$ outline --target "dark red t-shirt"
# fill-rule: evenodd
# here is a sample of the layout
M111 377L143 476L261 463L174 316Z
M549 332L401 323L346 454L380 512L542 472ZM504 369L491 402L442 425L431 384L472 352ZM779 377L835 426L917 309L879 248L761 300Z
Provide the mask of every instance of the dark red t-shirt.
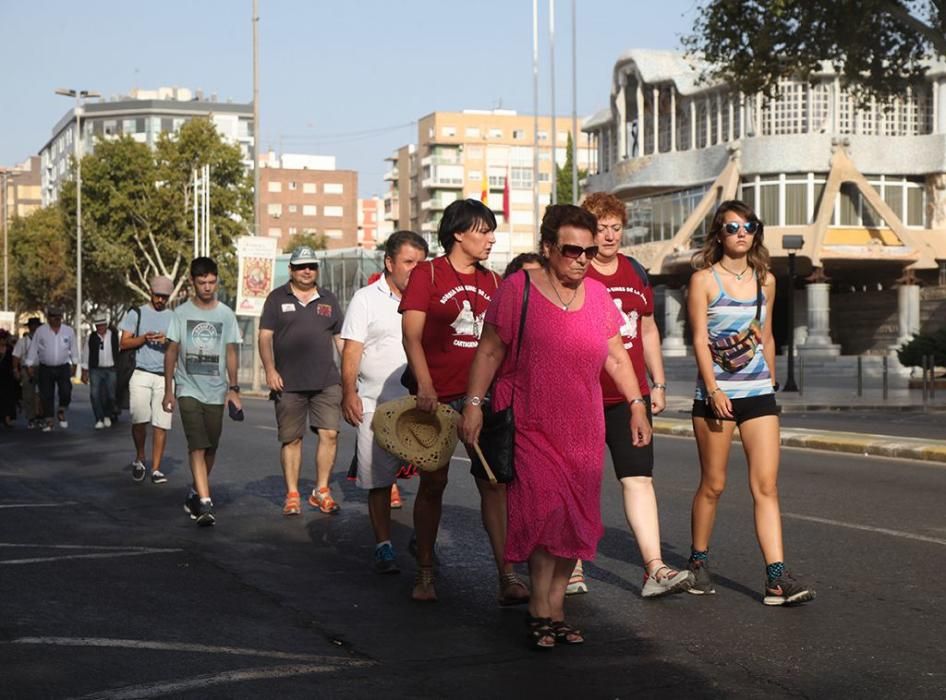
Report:
M650 285L644 285L643 281L628 259L623 255L619 255L617 271L611 275L603 275L590 264L586 276L604 284L612 298L621 316L622 324L620 331L624 345L631 359L641 391L644 396L650 395L641 335L641 320L643 315L652 315L654 311L653 296ZM602 371L601 379L605 405L613 405L626 400L606 371Z
M499 277L484 268L477 268L474 274L461 274L454 270L444 256L420 263L413 270L399 306L399 311L416 310L426 313L422 344L433 383L440 401L444 402L465 396L469 371L476 351L487 308L498 285Z

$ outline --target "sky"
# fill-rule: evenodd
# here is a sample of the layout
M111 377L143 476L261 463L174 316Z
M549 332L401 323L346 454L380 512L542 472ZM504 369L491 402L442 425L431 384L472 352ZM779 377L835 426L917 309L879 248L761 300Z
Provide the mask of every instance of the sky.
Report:
M335 155L338 168L358 170L360 196L381 195L386 188L384 159L400 146L417 140L416 120L434 111L502 108L533 114L532 2L524 0L259 0L260 132L262 147L280 152ZM134 87L181 86L245 104L252 101L252 0L165 0L155 2L0 0L0 43L4 54L0 83L0 166L11 166L37 153L50 137L53 125L73 106L69 99L53 94L58 87L94 90L106 96L125 94ZM577 0L577 108L580 119L608 105L613 67L618 57L629 48L680 49L680 37L689 32L698 9L698 0ZM556 115L568 118L572 107L571 38L571 0L557 0L555 7ZM540 114L550 113L549 0L539 0L540 46Z

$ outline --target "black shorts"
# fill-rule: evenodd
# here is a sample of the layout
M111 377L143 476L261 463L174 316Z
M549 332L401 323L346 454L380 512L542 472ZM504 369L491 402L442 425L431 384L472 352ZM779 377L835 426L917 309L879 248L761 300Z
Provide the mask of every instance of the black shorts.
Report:
M772 415L778 416L780 411L773 393L759 396L731 399L733 418L718 418L704 400L694 400L691 415L695 418L735 421L737 425L754 418Z
M470 473L476 478L488 482L489 478L482 463L474 451L467 448L467 453L471 463ZM446 404L462 415L465 405L465 396L446 402ZM488 395L483 401L484 409L489 405L490 398Z
M653 440L645 446L633 447L630 426L630 405L624 401L604 408L606 435L606 443L609 449L617 478L644 476L651 477L653 472L654 458ZM644 397L648 421L652 426L653 420L649 395Z

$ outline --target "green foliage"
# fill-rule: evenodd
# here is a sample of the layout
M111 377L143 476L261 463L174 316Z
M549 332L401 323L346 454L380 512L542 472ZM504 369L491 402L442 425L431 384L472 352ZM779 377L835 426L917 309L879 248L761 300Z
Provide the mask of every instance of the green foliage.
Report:
M917 334L897 351L898 358L903 366L922 366L924 357L930 355L934 356L934 366L946 366L946 326L930 333Z
M58 208L46 207L35 211L25 217L13 219L8 230L10 259L10 282L11 300L18 312L30 312L43 309L49 304L60 304L68 310L75 300L75 281L71 242Z
M822 61L828 62L864 105L873 97L886 103L925 73L924 59L932 55L946 56L946 18L940 0L833 0L829 2L814 2L810 0L704 0L700 5L691 35L683 38L683 43L691 55L709 63L703 78L722 81L749 95L761 93L770 98L777 97L779 77L810 78L821 69Z
M571 134L569 131L566 150L566 158L562 167L556 166L557 198L558 203L566 204L577 203L581 196L580 183L588 174L587 169L578 169L579 192L577 196L573 198L572 177L572 172L574 153L574 146Z
M283 250L284 253L291 253L296 247L306 246L316 250L323 250L327 248L326 238L323 234L302 232L294 234L289 238Z

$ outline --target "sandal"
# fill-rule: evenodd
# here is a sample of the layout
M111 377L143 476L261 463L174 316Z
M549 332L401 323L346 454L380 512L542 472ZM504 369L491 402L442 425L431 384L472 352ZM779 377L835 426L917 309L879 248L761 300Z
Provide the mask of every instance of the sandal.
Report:
M415 578L415 584L412 593L412 599L419 602L437 602L437 597L434 585L434 575L433 566L419 566Z
M301 500L299 492L288 492L285 498L283 510L283 516L290 516L299 515L301 512Z
M551 628L557 643L562 643L568 645L574 645L583 644L585 640L583 633L578 629L563 621L556 621L551 623Z
M516 572L511 572L499 575L499 591L497 599L500 606L511 606L529 603L530 594L529 589Z
M536 617L531 619L529 624L530 628L529 635L533 650L546 650L554 648L557 638L553 626L552 620L549 618Z
M329 514L335 514L340 508L333 498L329 487L322 487L312 492L308 499L308 503L312 506L318 508L322 513Z

